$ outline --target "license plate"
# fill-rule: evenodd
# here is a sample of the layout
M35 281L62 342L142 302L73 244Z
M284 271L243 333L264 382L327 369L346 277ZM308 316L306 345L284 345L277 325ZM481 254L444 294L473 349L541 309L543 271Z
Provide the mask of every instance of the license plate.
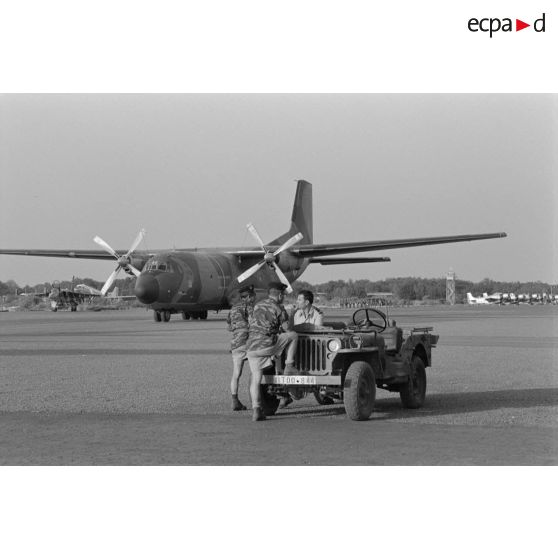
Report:
M290 385L316 385L317 377L313 376L289 375L285 376L283 375L273 376L273 384Z

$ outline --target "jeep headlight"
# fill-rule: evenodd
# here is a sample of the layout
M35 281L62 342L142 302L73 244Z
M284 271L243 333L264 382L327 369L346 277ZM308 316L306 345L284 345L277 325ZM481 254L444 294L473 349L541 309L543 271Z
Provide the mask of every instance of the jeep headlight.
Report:
M327 349L332 352L336 352L340 350L342 348L342 344L340 339L330 339L327 344Z

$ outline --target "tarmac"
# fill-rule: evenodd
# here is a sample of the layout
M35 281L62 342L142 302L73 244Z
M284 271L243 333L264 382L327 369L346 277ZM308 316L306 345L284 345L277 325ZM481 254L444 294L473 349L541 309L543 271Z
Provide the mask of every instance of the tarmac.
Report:
M229 388L231 361L224 313L210 315L208 321L184 321L176 314L169 323L154 323L151 312L144 309L94 312L9 312L0 314L0 465L556 465L558 461L558 307L549 305L489 306L460 306L423 306L390 310L399 325L433 326L441 341L433 351L433 367L427 369L428 386L425 406L418 410L403 409L398 395L378 389L375 410L369 421L353 422L346 417L343 405L319 406L311 395L261 423L252 423L250 411L231 412ZM349 320L352 309L325 310L328 318ZM241 381L240 398L248 405L248 367Z

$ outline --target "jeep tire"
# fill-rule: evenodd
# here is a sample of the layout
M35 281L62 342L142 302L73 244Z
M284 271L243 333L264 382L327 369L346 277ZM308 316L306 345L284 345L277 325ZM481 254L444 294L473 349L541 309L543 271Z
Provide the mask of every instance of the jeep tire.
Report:
M263 413L267 416L273 416L276 412L278 408L280 403L280 399L273 394L270 394L266 387L261 387L261 401Z
M412 371L407 383L401 386L400 391L400 396L403 407L411 409L419 409L424 403L427 384L425 366L423 361L419 356L415 355L412 359L411 365Z
M376 387L374 373L372 368L368 363L361 361L355 361L349 367L346 374L344 384L344 404L347 414L351 420L367 420L372 413L376 394Z

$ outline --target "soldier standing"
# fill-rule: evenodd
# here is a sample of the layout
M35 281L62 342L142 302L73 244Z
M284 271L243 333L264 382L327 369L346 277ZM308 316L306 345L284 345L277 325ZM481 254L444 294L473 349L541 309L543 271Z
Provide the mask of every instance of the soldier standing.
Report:
M261 405L261 382L263 370L272 364L271 356L276 356L276 371L279 371L281 356L284 350L287 350L284 374L296 374L297 370L294 366L298 334L289 330L289 318L283 305L285 285L279 282L271 282L268 287L268 297L256 304L249 322L249 334L247 344L247 355L252 375L250 386L253 410L253 421L260 421L266 418Z
M249 326L249 319L253 311L256 296L253 285L242 286L239 291L240 301L233 305L227 318L228 328L232 334L231 345L231 349L233 364L233 371L231 380L232 410L237 411L247 410L245 406L241 403L238 397L238 392L239 382L246 359L246 343L248 338Z

